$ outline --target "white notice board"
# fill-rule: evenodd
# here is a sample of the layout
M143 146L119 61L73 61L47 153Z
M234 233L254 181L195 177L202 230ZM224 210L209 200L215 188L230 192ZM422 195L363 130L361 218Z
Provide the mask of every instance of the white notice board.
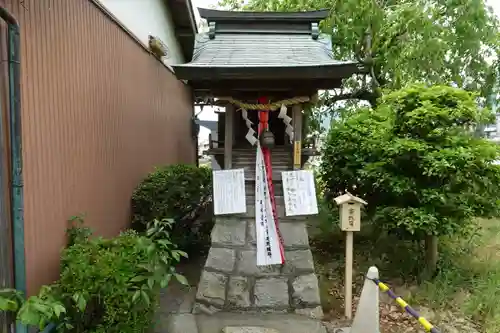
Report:
M312 172L307 170L299 170L295 171L288 171L282 172L282 177L286 216L311 215L318 214L318 208L315 187L314 176Z
M229 214L246 213L246 199L245 190L244 169L235 169L231 170L221 170L213 171L213 189L214 211L214 215L222 215Z

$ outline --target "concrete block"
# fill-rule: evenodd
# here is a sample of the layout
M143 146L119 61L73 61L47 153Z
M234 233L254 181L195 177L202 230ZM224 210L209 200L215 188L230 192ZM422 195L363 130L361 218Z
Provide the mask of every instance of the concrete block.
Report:
M293 302L297 307L301 308L302 306L313 305L321 305L319 291L318 280L315 274L310 274L308 275L300 276L296 278L293 282Z
M236 219L220 218L220 217L216 219L216 223L212 231L212 243L221 245L226 246L241 246L245 245L246 227L246 222Z
M222 274L204 271L202 274L198 288L196 298L198 300L202 300L212 304L220 306L224 305L225 299L225 292L227 277Z
M289 305L289 298L287 278L280 278L267 278L259 279L256 281L254 294L255 298L255 305L258 307L281 307Z
M241 308L245 308L250 307L251 303L250 302L250 284L247 277L233 276L229 278L228 295L228 302L230 306Z
M236 257L235 250L226 248L216 248L212 247L209 252L206 263L205 267L211 268L217 270L225 272L232 272L234 267Z

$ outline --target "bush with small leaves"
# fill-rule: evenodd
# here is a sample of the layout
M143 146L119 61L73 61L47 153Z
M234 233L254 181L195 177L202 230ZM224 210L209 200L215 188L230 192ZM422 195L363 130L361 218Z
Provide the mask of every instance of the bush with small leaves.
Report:
M135 229L142 232L147 224L154 220L171 219L175 221L172 229L171 238L182 250L189 251L190 255L195 254L209 242L209 235L214 223L211 210L212 190L212 174L209 168L181 164L179 165L171 165L155 169L136 188L132 196L132 222Z
M70 332L95 333L114 332L133 333L146 332L150 330L154 313L157 307L160 288L166 287L173 277L183 284L187 284L186 279L175 272L175 265L185 253L178 250L174 244L168 240L172 222L155 220L148 224L147 237L141 236L134 231L127 231L112 239L89 238L89 230L73 226L68 232L74 243L62 252L60 280L56 283L42 288L39 295L30 297L25 302L21 293L11 289L0 290L0 311L8 311L15 312L19 322L29 326L35 326L42 330L50 323L55 324L56 332Z

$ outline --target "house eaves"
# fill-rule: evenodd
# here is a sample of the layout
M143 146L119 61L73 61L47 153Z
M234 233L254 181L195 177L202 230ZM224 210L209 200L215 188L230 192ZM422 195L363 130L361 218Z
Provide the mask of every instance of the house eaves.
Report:
M166 5L168 6L175 29L175 35L180 44L185 61L189 61L192 59L195 41L195 37L198 31L194 11L192 5L191 0L165 0Z

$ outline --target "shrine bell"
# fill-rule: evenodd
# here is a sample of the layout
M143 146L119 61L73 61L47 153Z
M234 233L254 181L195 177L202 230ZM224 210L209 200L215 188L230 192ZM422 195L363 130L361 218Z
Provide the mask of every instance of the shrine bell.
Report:
M274 147L275 143L274 135L273 134L270 130L266 128L263 131L260 135L260 143L262 147L268 148L270 149Z
M346 194L339 196L334 199L337 205L339 205L340 215L340 225L342 231L360 231L361 209L361 205L367 205L367 202L362 199L355 196L347 192Z

